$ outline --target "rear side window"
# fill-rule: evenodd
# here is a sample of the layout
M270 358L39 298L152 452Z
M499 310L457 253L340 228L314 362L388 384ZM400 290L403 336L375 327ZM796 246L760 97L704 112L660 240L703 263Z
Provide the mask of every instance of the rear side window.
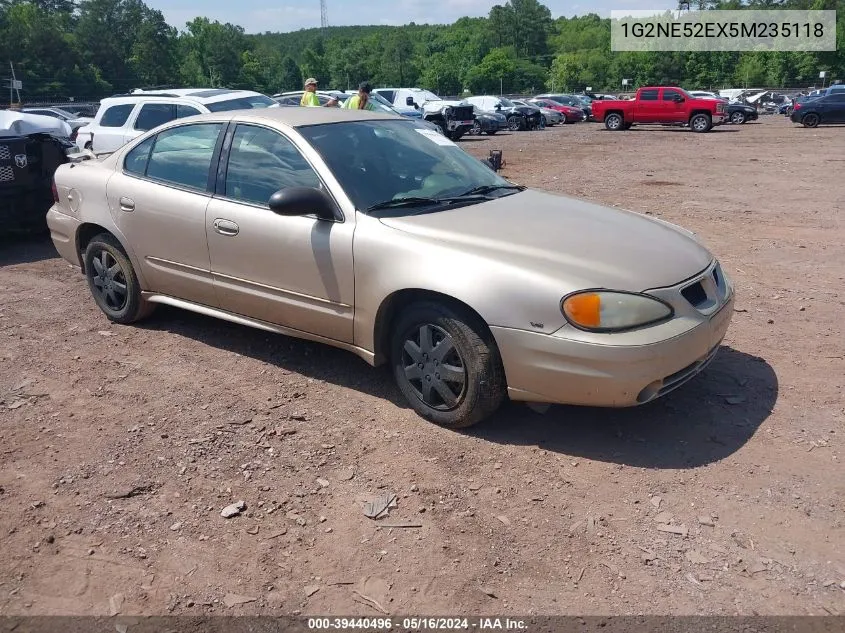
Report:
M127 155L124 162L124 168L127 172L138 175L145 175L150 151L156 138L153 136L144 141L131 150Z
M190 124L168 129L156 135L154 144L148 160L146 176L157 180L200 191L205 191L208 185L209 171L215 148L223 123L207 123L205 124Z
M100 121L100 127L122 127L126 122L130 114L134 108L134 104L123 104L109 107L103 114Z
M173 120L176 118L176 108L175 104L148 103L143 105L135 122L134 129L141 131L148 131L158 126Z
M199 110L191 106L178 104L176 106L176 118L183 118L198 115L202 113Z
M639 99L642 101L648 100L649 101L654 101L658 100L658 89L652 89L650 90L641 90Z

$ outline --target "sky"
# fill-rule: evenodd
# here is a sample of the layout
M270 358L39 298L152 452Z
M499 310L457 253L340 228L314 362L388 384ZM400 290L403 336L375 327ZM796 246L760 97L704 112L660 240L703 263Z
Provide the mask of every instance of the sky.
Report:
M284 32L320 26L320 0L277 0L277 4L261 0L145 0L148 6L161 10L169 24L182 30L187 22L198 16L242 26L247 33ZM463 16L478 17L487 15L491 7L497 4L504 4L504 0L327 0L327 15L330 26L373 24L400 25L413 21L418 24L451 23ZM608 17L611 10L628 9L677 9L677 2L669 0L541 0L551 11L553 18L593 13Z

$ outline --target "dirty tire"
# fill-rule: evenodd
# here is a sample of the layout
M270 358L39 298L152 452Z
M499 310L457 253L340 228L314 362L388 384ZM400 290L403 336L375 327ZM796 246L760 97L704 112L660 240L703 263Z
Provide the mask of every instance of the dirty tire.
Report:
M467 311L440 303L427 301L413 304L404 309L394 323L391 334L391 361L396 382L406 399L418 415L443 427L454 429L468 427L486 418L499 408L506 395L506 383L501 359L493 338L486 326Z
M808 113L802 118L801 122L803 126L810 128L814 128L818 126L820 122L820 118L818 114L814 113Z
M141 289L133 267L119 242L110 233L100 233L87 244L84 255L85 274L91 293L99 307L110 321L122 324L128 324L140 320L152 312L155 306L144 301L141 296Z
M624 123L622 115L617 113L609 113L605 118L605 126L607 130L614 131L618 131L624 129Z
M744 113L740 111L736 111L731 114L730 120L732 124L741 124L745 123L746 118Z
M689 120L689 126L692 131L698 133L706 133L712 128L712 122L710 116L706 114L696 114Z

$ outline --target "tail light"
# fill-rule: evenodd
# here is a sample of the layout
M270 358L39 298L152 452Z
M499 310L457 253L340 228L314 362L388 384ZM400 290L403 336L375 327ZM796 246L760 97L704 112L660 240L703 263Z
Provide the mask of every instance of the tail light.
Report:
M52 183L52 189L53 199L54 203L58 204L59 202L59 197L57 187L55 180L53 180Z
M802 108L802 104L800 103L796 103L793 107L793 111L798 110Z

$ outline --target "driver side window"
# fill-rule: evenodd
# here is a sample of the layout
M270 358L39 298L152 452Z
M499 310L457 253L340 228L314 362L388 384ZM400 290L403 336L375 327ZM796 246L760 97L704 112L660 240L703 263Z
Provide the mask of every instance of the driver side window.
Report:
M226 171L224 195L228 198L236 201L266 206L271 196L280 189L297 186L318 188L322 187L320 179L296 147L286 138L278 132L258 126L239 124L234 133Z

